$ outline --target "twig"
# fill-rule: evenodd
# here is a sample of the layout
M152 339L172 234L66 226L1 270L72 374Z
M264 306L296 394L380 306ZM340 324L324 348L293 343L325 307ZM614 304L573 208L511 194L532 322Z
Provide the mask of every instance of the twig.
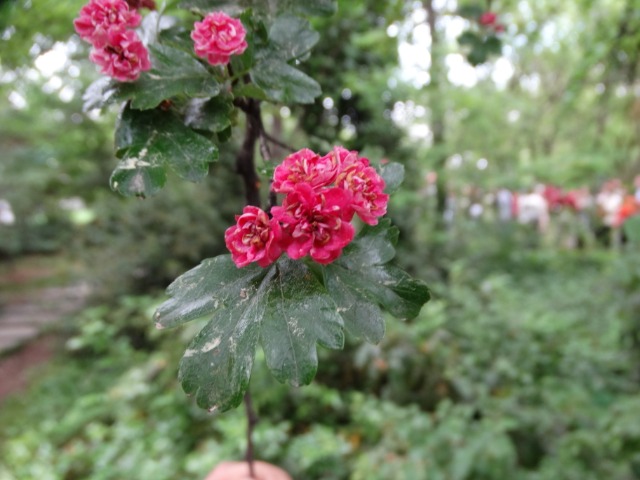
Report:
M247 437L246 460L248 464L250 478L255 478L253 440L252 436L254 427L258 420L252 405L252 401L250 392L248 389L245 394L244 399L247 421Z
M245 112L247 119L246 125L245 138L241 148L236 158L236 172L242 176L245 186L245 196L247 205L260 206L260 180L256 171L255 164L255 145L260 135L261 127L261 123L259 103L255 100L251 99L238 106Z
M255 143L260 140L261 146L261 153L264 157L262 146L262 134L264 130L261 117L261 113L259 101L252 99L237 99L233 102L246 114L246 124L245 137L241 148L236 157L236 171L243 179L245 187L245 194L246 204L260 207L260 180L255 167ZM254 459L253 432L254 427L257 422L257 418L253 409L250 392L247 388L244 398L247 420L247 437L246 460L248 465L250 478L255 478Z
M274 137L268 133L263 129L262 134L263 137L270 142L279 147L292 153L296 151L296 149Z

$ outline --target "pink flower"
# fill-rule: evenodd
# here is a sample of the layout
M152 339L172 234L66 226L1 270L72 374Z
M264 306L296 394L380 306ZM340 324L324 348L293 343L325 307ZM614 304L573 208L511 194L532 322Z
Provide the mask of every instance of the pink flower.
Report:
M489 12L485 12L480 16L479 21L480 25L487 26L489 26L494 25L497 19L497 14L493 12L487 11Z
M308 183L300 183L295 185L293 189L284 199L282 206L272 208L273 218L281 223L286 237L283 245L288 255L293 259L299 259L309 254L313 260L321 264L326 264L330 263L340 256L344 247L350 243L354 236L354 228L349 222L351 213L349 208L350 196L346 191L336 188L332 188L315 191Z
M335 161L341 166L346 163L350 163L358 158L358 153L355 151L350 151L343 147L339 146L335 146L332 151L325 156L329 156L335 158Z
M80 37L89 42L96 48L102 48L107 44L109 37L109 33L115 30L122 31L130 27L135 27L139 25L141 20L140 16L135 10L131 10L125 0L92 0L81 9L79 16L74 22L75 28Z
M295 185L303 182L308 184L314 189L318 189L329 185L334 182L337 175L339 163L337 158L329 156L321 157L309 149L303 149L286 157L281 164L276 167L273 179L272 190L279 193L285 193L290 192L294 189Z
M101 67L101 72L123 82L134 81L140 76L141 72L149 70L151 66L147 50L134 31L122 31L110 30L107 44L101 48L93 48L89 59Z
M375 226L378 222L377 218L386 214L389 195L384 193L385 183L383 178L369 164L368 159L358 157L356 152L347 152L343 147L336 147L335 151L344 158L341 171L336 180L336 186L352 193L351 207L364 223Z
M191 37L194 42L194 49L196 54L202 58L206 58L209 63L213 65L225 65L229 63L231 55L238 55L243 53L248 46L245 40L246 30L240 21L229 16L222 12L214 12L209 14L200 22L195 22L194 29L191 33Z
M263 268L276 261L282 252L280 244L282 236L281 228L277 221L269 218L267 214L259 208L254 206L245 206L242 215L236 215L236 225L228 228L225 232L225 243L232 255L233 260L237 267L243 267L253 262L257 262Z

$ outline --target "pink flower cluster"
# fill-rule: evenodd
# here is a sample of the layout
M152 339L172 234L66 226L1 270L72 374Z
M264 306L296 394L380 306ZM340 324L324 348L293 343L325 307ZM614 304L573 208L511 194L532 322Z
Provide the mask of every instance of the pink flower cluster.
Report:
M131 9L126 0L92 0L82 8L78 17L74 22L75 28L80 37L92 44L93 48L90 54L90 59L100 67L102 72L120 81L135 81L142 72L151 69L148 51L135 32L128 29L137 27L141 21L141 17L135 9Z
M478 19L479 24L483 26L493 30L497 33L504 32L505 26L497 21L498 17L496 13L490 11L486 11L480 15L479 20Z
M259 208L251 206L245 207L243 214L236 217L236 224L225 231L225 242L237 267L243 267L255 261L263 268L274 262L284 251L291 259L299 259L308 255L317 263L329 264L339 257L344 249L354 238L355 230L351 222L355 214L368 225L376 225L387 209L388 195L384 193L385 183L366 158L359 157L357 152L337 147L322 157L307 148L289 155L274 171L272 190L285 195L281 206L274 206L271 210L272 218Z
M212 65L224 65L228 64L232 55L240 55L245 51L248 45L245 39L246 35L246 31L240 20L231 17L222 12L214 12L208 14L203 20L194 24L194 29L191 33L191 37L194 42L194 49L196 54L200 57L204 58Z

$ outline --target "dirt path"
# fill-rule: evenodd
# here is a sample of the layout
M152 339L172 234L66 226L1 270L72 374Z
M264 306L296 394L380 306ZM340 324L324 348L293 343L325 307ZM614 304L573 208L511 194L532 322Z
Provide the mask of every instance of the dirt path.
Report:
M54 354L56 341L54 335L48 335L73 313L81 309L85 304L90 292L88 284L69 279L67 275L60 274L59 268L51 268L49 259L42 260L36 258L10 265L3 265L0 275L0 401L7 395L22 388L26 385L30 368L47 361Z
M49 287L32 290L11 297L0 305L0 357L6 352L12 350L53 327L61 320L80 309L84 305L89 293L89 288L85 283L61 287Z
M26 388L29 382L31 370L35 367L48 361L55 353L60 342L59 338L53 335L46 335L30 341L9 355L0 358L0 398L0 404L8 395L20 392Z

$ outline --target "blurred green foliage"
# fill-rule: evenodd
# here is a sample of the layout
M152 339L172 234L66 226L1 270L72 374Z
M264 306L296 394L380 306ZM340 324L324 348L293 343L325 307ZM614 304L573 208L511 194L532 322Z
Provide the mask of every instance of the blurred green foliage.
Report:
M267 128L294 146L325 150L335 142L363 150L374 160L386 157L407 165L408 182L393 198L389 212L401 229L398 258L406 269L428 281L435 300L410 324L388 319L386 338L376 347L351 340L343 352L323 351L316 383L297 390L276 383L258 357L251 385L260 419L255 436L258 457L283 466L297 479L422 479L627 480L640 478L640 255L633 240L619 252L595 250L566 251L545 247L533 229L459 219L450 231L438 224L432 199L424 195L424 174L458 153L460 167L444 162L449 182L455 189L465 186L527 188L536 180L595 188L607 177L619 175L628 180L638 167L640 108L632 87L637 84L639 19L632 0L492 2L506 26L502 54L512 62L513 75L499 88L492 79L496 63L484 64L477 85L467 88L444 75L436 88L411 86L399 80L395 39L411 40L416 2L343 2L335 18L313 20L322 38L304 70L322 83L323 94L314 105L291 110L265 107ZM222 146L220 162L201 185L174 182L154 200L124 200L108 190L107 177L116 163L111 142L115 110L99 118L81 109L81 91L96 74L83 60L87 52L72 38L67 63L47 76L33 62L71 34L70 22L82 2L12 1L0 3L1 58L0 77L0 197L10 200L17 219L15 226L0 225L0 255L12 257L32 252L70 252L90 266L95 293L103 301L69 321L64 352L41 372L31 389L3 404L0 413L0 479L201 479L217 461L243 458L245 426L241 410L214 417L201 412L179 389L174 366L199 324L168 334L154 330L149 319L161 296L121 296L154 292L187 268L223 250L223 232L241 208L241 184L232 171L237 140ZM440 103L446 130L440 142L406 133L410 126L432 125ZM91 215L81 222L59 207L60 200L80 196ZM442 65L456 58L459 46L448 38L432 58ZM392 121L393 111L407 113L404 121ZM476 168L478 158L488 158L486 170ZM456 12L442 10L443 26ZM387 34L395 26L398 37Z
M550 250L511 249L502 261L496 261L500 241L486 233L486 241L465 244L466 259L452 262L450 283L436 286L436 300L411 324L389 319L387 336L378 347L351 340L344 352L323 351L316 383L297 390L277 383L268 372L262 355L258 356L251 385L260 419L255 437L258 457L283 466L296 478L319 479L626 479L639 478L640 412L640 384L638 380L638 346L627 341L627 295L618 294L620 274L610 252L558 252ZM173 365L201 322L170 335L155 330L148 320L160 297L122 297L116 305L95 307L80 313L67 333L66 354L46 369L32 389L7 403L0 414L0 477L10 479L203 478L215 462L243 457L245 420L241 409L215 417L202 412L179 390Z

